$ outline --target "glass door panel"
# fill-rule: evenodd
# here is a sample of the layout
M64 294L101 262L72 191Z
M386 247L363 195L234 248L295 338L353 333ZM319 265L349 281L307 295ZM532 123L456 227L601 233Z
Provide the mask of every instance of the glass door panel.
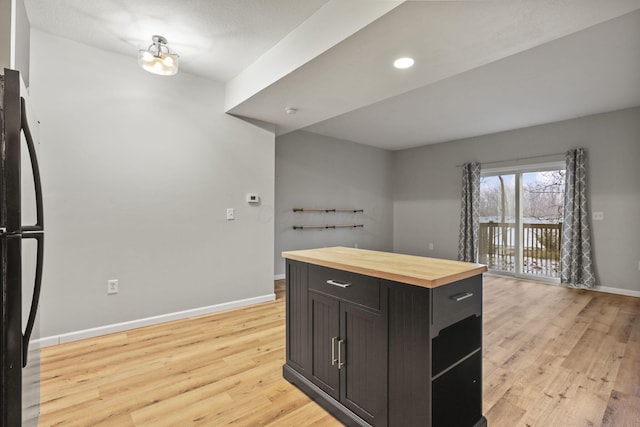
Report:
M551 171L531 172L522 174L522 222L523 227L521 264L523 274L560 278L560 247L561 243L565 176L565 170L553 170Z
M479 262L485 264L491 269L512 272L516 272L516 250L517 246L516 237L517 224L516 219L516 174L486 176L481 178L480 197L479 258Z

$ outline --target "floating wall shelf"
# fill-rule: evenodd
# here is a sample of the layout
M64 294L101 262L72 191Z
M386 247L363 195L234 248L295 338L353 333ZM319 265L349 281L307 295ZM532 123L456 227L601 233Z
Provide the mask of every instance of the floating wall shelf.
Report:
M362 213L365 211L362 209L343 209L329 208L325 209L311 208L293 208L293 212L345 212L358 213Z
M354 225L336 225L314 226L293 226L294 231L295 230L312 229L327 229L348 228L361 228L365 226L362 224L356 224Z
M349 213L362 213L365 211L362 209L351 209L329 208L293 208L293 212L309 212L332 213L336 213L340 212ZM352 225L311 225L307 226L295 225L293 227L294 230L312 229L326 229L349 228L362 228L365 226L362 224L356 224Z

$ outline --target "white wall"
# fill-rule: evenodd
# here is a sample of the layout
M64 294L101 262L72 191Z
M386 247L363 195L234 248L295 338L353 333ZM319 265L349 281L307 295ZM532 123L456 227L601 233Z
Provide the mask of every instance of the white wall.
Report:
M42 336L48 336L242 299L273 294L274 133L224 114L224 85L184 73L171 77L154 76L138 68L134 47L129 57L111 53L37 31L32 32L31 93L41 125L41 164L44 188L46 243L42 307ZM107 279L119 279L120 290L117 295L106 295ZM244 201L247 192L260 193L261 206L250 206ZM236 221L226 221L227 207L236 208Z
M11 24L12 8L12 0L0 0L0 71L4 72L4 68L11 68L11 48L12 42L11 38L12 30Z
M366 249L391 251L393 223L392 202L392 157L389 151L302 131L298 131L276 138L276 182L275 273L281 276L285 271L284 261L281 257L281 251L331 246L357 246ZM292 208L345 208L364 209L364 213L293 213ZM292 225L339 224L355 224L363 224L364 228L293 230Z
M0 0L0 74L3 73L4 68L9 68L21 71L23 80L28 88L30 79L29 58L30 40L29 42L30 26L23 0Z
M15 0L15 24L16 28L14 30L15 44L14 53L14 63L12 68L20 71L22 75L23 80L28 88L30 85L30 66L29 62L30 56L30 25L24 3L22 0Z
M456 166L468 161L490 162L564 152L571 148L583 147L587 149L589 172L588 181L592 210L604 212L604 221L592 222L595 263L601 286L640 292L640 227L638 223L640 215L640 107L629 109L538 126L401 151L394 152L394 251L406 253L452 259L456 259L459 221L461 171ZM428 243L434 243L434 250L428 250Z

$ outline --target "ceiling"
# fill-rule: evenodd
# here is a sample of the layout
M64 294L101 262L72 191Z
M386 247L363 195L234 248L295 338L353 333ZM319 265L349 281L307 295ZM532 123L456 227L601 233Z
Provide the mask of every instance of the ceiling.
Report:
M24 0L31 26L47 32L96 47L136 58L137 50L147 48L151 43L151 36L157 34L167 38L169 47L180 55L181 70L226 83L303 22L325 4L327 0L121 0Z
M181 70L226 84L226 109L227 113L275 124L278 136L299 129L391 150L447 141L567 119L640 105L640 0L504 0L488 1L296 0L92 0L24 0L33 27L109 51L135 57L138 49L147 47L153 34L165 35L171 48L180 54ZM417 63L408 70L395 70L391 64L398 56L412 56ZM286 114L289 107L297 110L295 114Z

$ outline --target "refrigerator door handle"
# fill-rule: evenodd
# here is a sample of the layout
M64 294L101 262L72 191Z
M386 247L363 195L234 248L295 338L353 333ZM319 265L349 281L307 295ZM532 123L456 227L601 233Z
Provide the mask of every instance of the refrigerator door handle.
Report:
M22 239L35 239L37 242L37 248L36 269L34 283L34 287L29 315L22 339L23 343L22 363L25 368L27 364L28 352L29 343L35 322L38 307L39 303L42 280L44 245L44 233L40 232L26 232L22 234Z
M22 338L23 344L22 363L25 368L27 364L29 342L32 333L39 303L42 280L44 245L43 210L42 190L40 173L33 138L30 130L26 112L25 98L21 97L21 128L26 140L28 150L32 169L36 203L36 224L32 225L22 226L22 239L35 239L37 242L37 253L36 268L33 293L29 315L26 327Z
M43 231L43 212L42 189L39 167L32 135L29 126L26 113L25 99L21 96L21 127L24 134L28 149L32 168L36 203L36 224L32 226L23 226L21 231Z

